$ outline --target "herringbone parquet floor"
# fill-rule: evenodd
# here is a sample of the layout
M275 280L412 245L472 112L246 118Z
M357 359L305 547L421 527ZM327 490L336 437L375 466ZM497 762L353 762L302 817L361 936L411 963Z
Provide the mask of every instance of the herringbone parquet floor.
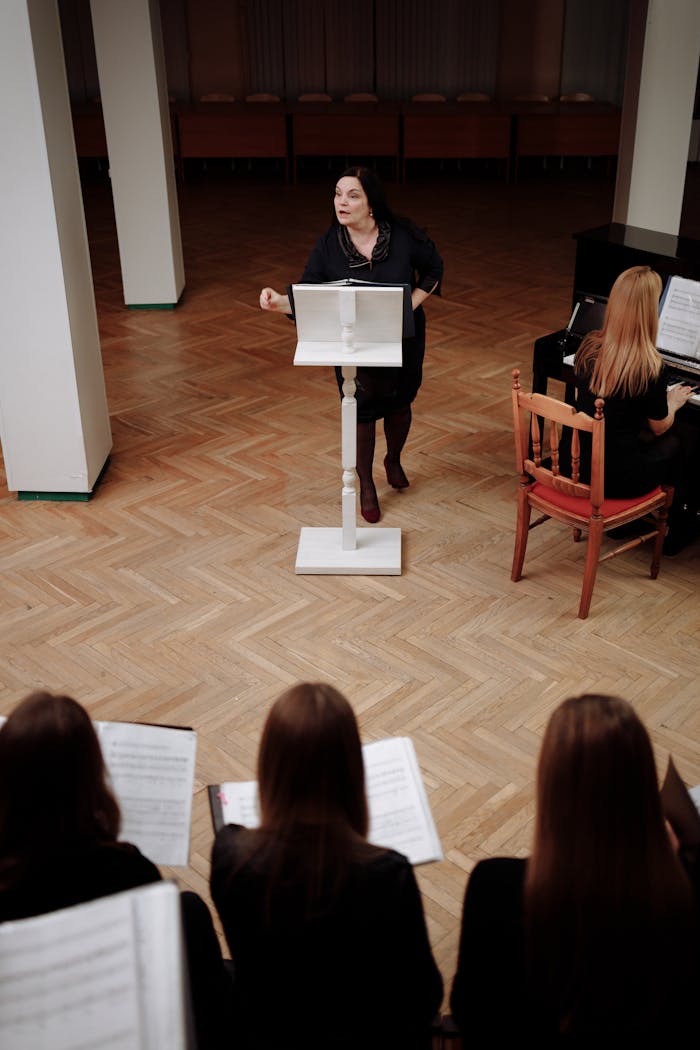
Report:
M661 771L671 751L687 783L700 783L700 544L663 563L657 582L647 579L647 551L636 551L601 568L588 621L576 619L584 549L553 523L534 532L522 582L510 583L516 481L510 419L510 372L516 364L529 376L533 340L568 320L576 231L610 221L613 184L597 174L534 176L510 187L481 173L419 173L420 181L388 188L395 208L428 226L446 260L444 299L428 302L429 350L405 464L412 485L406 493L389 490L377 471L384 524L403 529L404 563L401 577L295 576L294 563L300 526L339 524L339 413L334 381L326 369L293 369L294 330L289 322L258 310L259 288L293 281L330 214L332 175L287 186L278 178L209 170L179 188L187 283L182 303L172 312L127 311L122 304L116 237L108 184L86 181L85 198L114 445L111 464L93 501L82 503L21 503L3 487L0 491L0 714L36 686L72 693L98 718L190 724L199 732L191 866L173 874L206 897L211 828L204 787L212 781L252 778L260 728L272 699L289 684L304 679L333 681L353 702L365 740L406 733L414 741L447 859L418 869L434 949L448 989L455 965L461 901L468 873L478 859L498 853L528 853L533 811L533 774L543 725L560 699L584 691L616 692L632 700L651 730Z

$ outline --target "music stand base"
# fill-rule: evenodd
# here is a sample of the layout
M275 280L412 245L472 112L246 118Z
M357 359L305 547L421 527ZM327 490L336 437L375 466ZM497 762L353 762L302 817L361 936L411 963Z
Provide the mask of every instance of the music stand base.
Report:
M401 530L397 528L360 528L356 530L356 548L352 550L342 550L342 528L316 528L306 527L301 529L294 574L369 575L401 575Z

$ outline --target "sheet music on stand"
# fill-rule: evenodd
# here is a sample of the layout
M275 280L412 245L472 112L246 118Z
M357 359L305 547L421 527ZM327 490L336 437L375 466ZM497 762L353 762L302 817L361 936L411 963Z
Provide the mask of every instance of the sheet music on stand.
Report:
M671 276L661 297L657 342L657 346L660 351L666 351L675 357L687 359L694 362L700 362L700 282L679 276Z
M161 882L32 918L0 924L0 1046L9 1050L80 1050L103 1047L117 1050L187 1050L194 1045L181 925L179 890L173 882Z

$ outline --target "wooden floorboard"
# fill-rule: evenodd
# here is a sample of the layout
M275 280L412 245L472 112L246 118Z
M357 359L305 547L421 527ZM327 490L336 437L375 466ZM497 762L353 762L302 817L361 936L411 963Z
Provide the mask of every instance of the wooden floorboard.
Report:
M444 297L429 302L427 368L404 461L411 488L396 493L376 471L384 524L403 531L403 571L400 577L295 576L294 565L300 527L340 524L339 409L330 370L293 368L294 330L290 322L258 310L261 285L282 287L299 276L308 251L330 217L332 178L309 178L292 187L267 174L259 180L222 168L192 175L179 192L187 287L175 311L129 311L123 306L114 220L107 183L86 179L85 201L114 446L110 466L93 500L86 503L19 503L0 478L0 714L37 686L73 694L98 718L190 724L199 734L190 867L173 873L208 899L207 876L212 833L205 791L207 783L254 777L257 742L268 707L280 691L300 679L330 680L350 697L366 740L403 733L413 737L447 859L418 869L434 949L448 989L455 966L461 902L468 873L482 856L528 853L532 826L534 769L543 726L562 698L585 691L617 692L631 700L650 727L661 771L670 751L688 783L700 783L699 631L700 627L700 544L664 561L657 581L648 579L648 554L640 550L600 567L589 620L576 619L585 548L551 522L533 532L521 583L510 583L516 483L510 413L510 373L516 365L529 377L533 341L568 320L575 249L573 233L610 220L613 183L598 173L531 172L513 187L480 170L437 173L389 190L395 208L428 226L446 261Z

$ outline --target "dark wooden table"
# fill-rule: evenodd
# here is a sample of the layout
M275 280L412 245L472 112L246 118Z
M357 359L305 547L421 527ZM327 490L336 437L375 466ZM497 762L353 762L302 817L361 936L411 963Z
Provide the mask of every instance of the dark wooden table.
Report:
M406 161L412 159L500 159L506 161L506 176L509 172L511 145L511 116L508 108L497 103L483 102L468 102L422 103L416 102L402 105L403 142L402 157L402 179L405 178Z
M322 103L310 102L293 104L288 107L291 121L292 175L296 178L297 158L305 156L342 156L349 160L354 157L389 157L394 160L396 176L398 174L400 151L400 104L367 102L351 103Z
M583 102L522 103L513 103L511 109L514 127L513 144L513 170L516 178L519 159L526 156L547 157L551 156L612 157L618 154L621 113L619 107L609 103Z
M288 172L288 153L286 107L283 103L210 102L191 104L178 104L175 109L181 169L186 158L275 158L284 160L286 176Z

